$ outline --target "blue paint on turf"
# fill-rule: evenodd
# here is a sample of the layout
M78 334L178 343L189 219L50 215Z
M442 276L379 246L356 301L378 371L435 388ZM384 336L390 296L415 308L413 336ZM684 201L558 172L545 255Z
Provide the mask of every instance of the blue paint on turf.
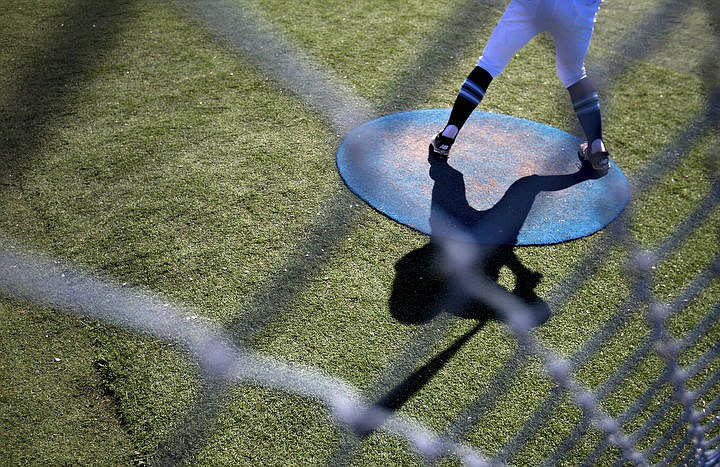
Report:
M337 165L342 178L352 191L371 206L394 220L426 234L488 244L525 245L553 244L583 237L597 232L613 221L625 209L630 197L629 183L623 173L614 163L606 176L600 178L587 166L578 167L577 148L581 140L559 129L528 120L476 110L465 125L447 160L429 155L429 140L448 119L449 109L428 109L391 114L368 122L356 128L344 139L337 152Z

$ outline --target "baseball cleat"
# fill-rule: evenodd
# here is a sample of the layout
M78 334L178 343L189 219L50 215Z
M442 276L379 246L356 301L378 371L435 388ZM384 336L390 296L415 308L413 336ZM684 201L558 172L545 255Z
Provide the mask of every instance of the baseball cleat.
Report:
M610 166L609 152L606 149L604 143L602 145L601 143L602 149L601 151L592 152L591 145L585 142L580 145L578 152L578 156L581 161L587 161L595 171L605 173L609 170Z
M431 141L431 146L434 153L445 157L449 156L449 152L454 142L454 139L445 136L444 137L440 131Z

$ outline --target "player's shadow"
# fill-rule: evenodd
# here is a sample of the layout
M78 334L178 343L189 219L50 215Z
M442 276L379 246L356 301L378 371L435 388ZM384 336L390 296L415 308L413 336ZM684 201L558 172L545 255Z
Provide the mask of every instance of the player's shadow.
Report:
M549 307L537 294L535 290L543 275L524 266L513 250L519 233L539 192L561 190L598 176L589 166L583 165L576 173L546 176L532 175L517 179L494 206L486 210L474 209L468 202L463 174L451 166L446 159L436 157L430 152L430 176L434 182L432 193L430 223L432 231L431 242L407 254L397 262L395 278L389 304L392 315L400 322L418 324L428 322L442 311L476 321L475 325L446 349L415 370L376 401L374 405L390 411L396 411L426 385L489 320L503 315L483 303L481 291L463 289L470 283L464 275L478 275L493 282L499 282L501 268L506 267L514 274L515 283L509 292L519 298L529 306L535 326L544 323L550 316Z
M534 292L542 277L540 272L530 270L520 261L514 249L520 230L528 215L537 195L541 192L562 190L598 176L589 166L583 165L574 173L559 175L531 175L517 179L495 205L486 210L475 209L468 203L464 175L449 164L447 159L436 157L431 153L428 159L430 163L430 176L434 182L432 193L430 223L432 231L431 241L426 245L407 254L397 262L395 278L389 304L392 315L401 322L419 324L429 321L440 312L448 312L464 318L475 319L483 322L496 317L497 313L459 285L465 283L458 275L463 271L479 274L497 283L503 267L507 267L514 277L514 286L510 292L521 299L532 308L537 325L549 319L548 305Z

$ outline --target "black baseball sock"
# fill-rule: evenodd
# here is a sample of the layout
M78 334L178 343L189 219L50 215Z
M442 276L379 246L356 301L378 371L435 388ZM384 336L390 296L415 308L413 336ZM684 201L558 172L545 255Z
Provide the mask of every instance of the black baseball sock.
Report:
M471 72L465 80L462 85L452 109L447 125L443 131L443 135L454 139L471 114L482 100L493 77L485 70L477 65Z
M599 95L586 77L568 88L575 113L586 136L589 143L602 138L602 123Z

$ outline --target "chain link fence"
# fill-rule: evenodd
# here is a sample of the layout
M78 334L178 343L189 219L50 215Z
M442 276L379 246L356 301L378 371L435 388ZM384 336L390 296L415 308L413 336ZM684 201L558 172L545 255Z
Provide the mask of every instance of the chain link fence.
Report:
M720 341L706 337L716 335L720 309L716 296L702 309L693 327L677 334L668 323L710 289L720 275L720 257L709 258L705 271L687 279L687 286L669 303L654 293L657 266L680 251L689 237L716 220L720 198L718 131L720 120L720 91L716 58L720 48L716 41L708 50L705 77L707 100L705 108L631 181L633 197L630 208L603 233L575 270L547 296L548 309L562 309L578 289L592 283L594 273L606 263L609 251L622 251L629 267L625 279L632 292L576 354L560 355L535 334L538 310L533 303L506 290L484 273L482 265L493 255L495 249L434 239L440 268L455 288L438 307L444 309L460 306L467 300L481 302L501 318L509 335L517 342L517 350L490 384L442 434L396 413L397 400L391 390L407 379L433 351L452 323L452 317L441 312L418 331L407 348L367 394L315 369L297 366L251 353L241 344L270 324L280 311L279 300L252 303L253 313L243 315L243 320L223 330L158 297L134 292L81 270L26 251L7 240L0 244L0 290L6 295L105 322L182 345L197 359L208 383L195 409L183 429L157 453L156 461L162 464L187 460L204 426L198 419L212 420L215 415L205 402L213 400L229 384L252 384L323 402L345 435L332 463L351 463L362 438L378 430L405 438L428 463L449 455L468 465L509 465L551 414L567 401L582 413L575 427L544 461L543 465L558 465L592 430L598 440L582 464L594 465L611 453L618 464L713 465L720 463ZM256 13L229 1L183 2L187 12L320 112L343 134L379 112L373 106L343 87L342 82L314 65L300 49L279 40L271 25ZM634 203L701 144L711 139L705 165L713 180L711 188L673 233L651 250L637 245L631 227ZM492 409L494 403L529 361L539 361L555 387L496 453L488 454L461 440ZM689 6L681 2L665 1L656 9L603 65L604 87L663 40L663 20L668 13ZM619 338L624 325L640 317L647 329L645 338L601 385L590 388L577 377L578 370L599 355L604 344ZM602 402L615 391L649 358L659 359L663 366L649 386L623 412L610 414ZM350 215L332 211L318 226L317 238L327 225L350 225ZM718 2L702 3L718 28ZM291 262L287 277L305 277ZM299 285L288 279L287 296ZM458 8L459 15L473 6L469 3Z

